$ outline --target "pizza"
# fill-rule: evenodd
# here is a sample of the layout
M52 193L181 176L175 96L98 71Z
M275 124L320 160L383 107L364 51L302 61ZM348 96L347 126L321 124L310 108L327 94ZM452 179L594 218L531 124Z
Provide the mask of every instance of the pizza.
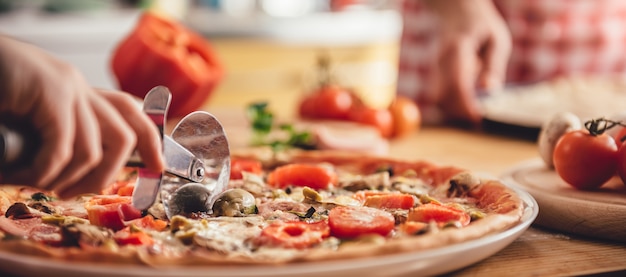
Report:
M167 219L162 204L158 202L146 211L139 211L129 204L137 174L133 168L124 169L118 180L98 194L82 195L73 199L58 199L54 193L30 187L7 185L0 186L0 250L21 255L45 257L50 259L119 264L137 264L156 267L188 265L198 266L306 263L327 260L339 260L429 250L476 239L511 228L521 221L525 203L516 192L495 179L483 177L453 166L442 166L424 161L413 161L335 151L312 151L294 150L278 152L267 149L249 149L231 154L231 178L228 189L217 198L211 212L198 212L191 210Z

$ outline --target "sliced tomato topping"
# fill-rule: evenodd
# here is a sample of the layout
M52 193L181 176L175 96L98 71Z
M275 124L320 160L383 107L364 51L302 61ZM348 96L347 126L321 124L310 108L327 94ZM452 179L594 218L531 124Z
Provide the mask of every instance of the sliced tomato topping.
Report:
M115 195L115 194L123 196L131 196L134 189L135 183L135 181L124 180L115 181L112 185L107 187L108 188L103 189L102 194L107 195Z
M393 230L395 222L394 216L385 211L368 207L339 206L330 210L328 217L329 225L332 235L342 239L349 239L368 234L378 234L384 236L388 235Z
M432 221L436 222L440 226L450 222L457 221L463 226L469 225L471 219L468 213L465 212L452 207L442 205L433 203L429 203L417 207L409 211L407 220L410 221L424 222L427 223Z
M325 238L329 236L330 230L326 221L320 221L312 223L295 221L291 222L276 222L271 224L262 230L259 242L265 245L279 246L287 248L291 248L302 249L310 247L321 242Z
M262 165L260 161L250 159L234 158L231 160L231 164L230 179L233 180L242 179L243 175L242 172L248 172L256 174L262 173Z
M280 188L284 188L288 186L300 186L302 187L307 186L313 189L325 189L332 185L336 184L338 178L335 172L328 168L320 165L299 163L300 164L291 164L283 166L277 168L269 174L267 180L269 185Z
M424 231L428 227L428 223L423 222L411 221L407 221L399 225L399 230L405 233L405 234L414 235L419 234Z
M124 222L142 217L142 212L131 205L131 197L126 196L108 195L96 196L89 201L85 206L89 220L91 224L112 229L117 231L122 229L126 226Z
M146 233L142 231L131 231L129 227L127 227L115 233L113 237L116 242L120 245L151 245L155 243L152 237Z
M117 191L117 195L124 196L132 196L135 186L134 184L130 184L119 188Z
M353 196L356 199L362 202L364 206L381 209L409 209L413 207L415 203L415 199L412 195L408 194L401 193L395 192L373 191L365 190L356 192Z
M152 215L148 215L143 217L142 218L133 220L132 223L133 224L138 227L144 229L148 229L158 231L162 231L166 229L168 224L166 220L155 219Z

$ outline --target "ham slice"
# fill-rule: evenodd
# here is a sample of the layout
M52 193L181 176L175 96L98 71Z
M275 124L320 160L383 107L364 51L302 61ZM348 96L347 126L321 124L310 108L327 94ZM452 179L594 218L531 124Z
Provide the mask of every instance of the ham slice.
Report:
M384 155L388 153L389 149L389 142L381 136L378 130L372 127L361 124L346 122L342 122L326 122L313 123L310 127L314 135L318 148L324 150L337 150L357 152L376 155Z

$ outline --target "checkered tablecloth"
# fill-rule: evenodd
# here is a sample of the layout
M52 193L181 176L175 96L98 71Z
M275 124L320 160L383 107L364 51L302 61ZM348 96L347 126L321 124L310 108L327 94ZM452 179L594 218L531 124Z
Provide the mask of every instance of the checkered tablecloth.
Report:
M576 74L586 74L612 75L626 72L626 0L494 0L496 6L507 23L513 39L513 48L507 71L507 83L529 83L550 79L557 76L566 76ZM398 93L415 98L419 101L426 99L431 85L429 81L437 54L437 17L425 7L420 0L405 0L402 5L404 18L399 70Z

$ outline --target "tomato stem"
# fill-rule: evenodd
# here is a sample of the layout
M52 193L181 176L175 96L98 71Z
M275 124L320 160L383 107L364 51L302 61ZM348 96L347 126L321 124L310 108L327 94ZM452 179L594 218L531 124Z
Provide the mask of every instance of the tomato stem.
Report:
M324 87L331 84L333 81L333 77L332 76L330 66L331 68L331 59L329 54L327 53L322 53L318 55L318 57L317 62L319 78L319 83L320 87Z
M626 126L625 124L620 121L615 121L608 119L603 118L600 118L596 119L592 119L588 121L586 121L584 125L591 135L596 136L603 134L603 133L612 128L619 125L620 126Z

